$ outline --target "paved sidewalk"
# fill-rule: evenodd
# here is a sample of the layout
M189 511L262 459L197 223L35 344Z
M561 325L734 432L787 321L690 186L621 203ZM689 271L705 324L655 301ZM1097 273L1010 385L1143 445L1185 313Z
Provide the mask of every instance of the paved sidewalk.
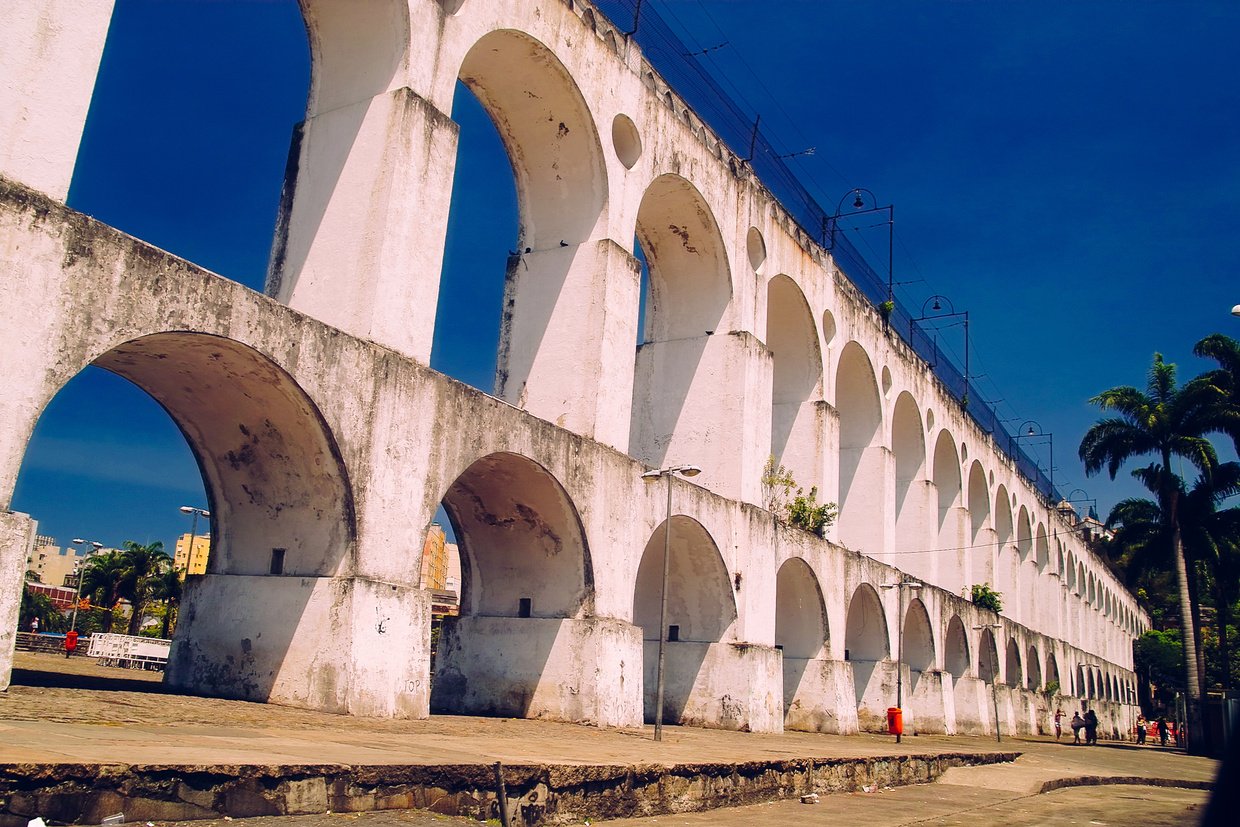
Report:
M159 674L103 668L84 660L18 652L14 686L0 696L0 764L255 765L271 767L332 764L349 765L541 764L621 766L713 762L727 764L788 759L826 759L962 753L1020 752L1023 756L1011 763L949 769L938 783L862 793L825 796L817 806L790 802L614 822L618 825L725 825L838 823L853 818L872 824L993 822L997 823L1158 823L1155 813L1191 821L1190 809L1203 803L1206 793L1182 787L1207 786L1214 778L1217 762L1157 748L1115 744L1087 747L1044 739L913 736L898 744L885 735L835 736L801 733L767 735L669 727L662 743L653 742L651 729L616 730L528 720L439 716L423 721L395 721L347 717L276 706L160 693ZM451 823L431 815L373 813L346 817L372 827L407 827ZM343 827L344 815L276 818L285 827ZM1118 782L1126 785L1049 791L1057 785ZM1131 786L1142 781L1181 788ZM1054 810L1068 820L1047 820Z

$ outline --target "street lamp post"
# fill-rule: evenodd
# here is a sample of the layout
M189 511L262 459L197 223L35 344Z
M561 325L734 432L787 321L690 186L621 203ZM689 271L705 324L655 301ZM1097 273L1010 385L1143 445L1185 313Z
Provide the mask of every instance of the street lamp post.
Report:
M1053 499L1055 495L1054 480L1053 432L1045 432L1040 423L1034 420L1026 420L1017 430L1017 434L1010 438L1010 446L1014 445L1015 441L1022 439L1042 437L1048 439L1048 479L1051 490L1048 494L1048 498ZM1015 453L1014 448L1010 447L1011 453Z
M825 245L828 251L834 249L838 220L842 218L880 212L887 212L888 239L887 300L893 301L893 254L894 232L894 204L878 206L876 196L867 188L853 188L838 201L835 215L824 217ZM844 213L844 203L851 195L853 197L852 212ZM867 208L866 203L873 205Z
M969 311L955 311L954 305L947 297L936 294L927 299L922 305L921 316L909 320L909 340L911 344L914 339L914 323L929 320L963 317L964 355L964 384L960 401L963 406L967 407L969 403L970 361ZM937 366L937 337L935 341L935 364L931 367ZM946 302L947 310L943 309Z
M897 589L898 610L897 615L897 656L896 707L902 710L902 683L903 649L904 601L905 589L916 591L922 588L923 584L906 576L902 576L899 582L891 584L880 584L884 590L893 588ZM901 743L902 732L898 731L896 735L896 743Z
M80 601L81 585L83 562L80 561L75 564L75 596L71 620L71 631L75 631L76 627L76 622ZM90 541L80 538L75 538L71 542L77 546L88 545L97 551L103 547L102 543L95 541Z
M191 514L193 518L192 522L190 538L186 552L185 570L188 574L191 564L196 536L196 528L198 519L201 515L204 519L211 517L210 511L204 509L187 506L181 506L179 509L182 513Z
M1240 317L1240 303L1232 307L1231 314L1234 316Z
M656 700L654 740L661 741L663 725L663 705L665 685L664 667L665 663L665 646L667 635L666 615L670 557L670 548L672 492L671 479L676 473L688 478L701 474L701 467L681 464L658 470L652 470L642 474L641 478L649 484L662 478L667 477L666 516L664 526L664 551L662 569L659 626L659 641L656 680Z
M999 715L999 709L997 689L998 675L998 660L997 643L995 649L995 662L991 665L992 677L992 694L995 718L995 727L996 741L1001 743L1001 737ZM992 623L973 627L974 630L995 629L1003 628L1001 623ZM982 655L979 645L979 664Z

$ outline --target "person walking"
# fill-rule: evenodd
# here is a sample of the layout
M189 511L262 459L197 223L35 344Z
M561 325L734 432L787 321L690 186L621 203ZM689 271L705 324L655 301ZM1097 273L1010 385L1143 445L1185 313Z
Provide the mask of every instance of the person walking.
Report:
M1062 718L1066 715L1060 706L1054 713L1054 727L1055 737L1058 742L1062 734Z
M1160 746L1164 748L1167 746L1168 734L1169 734L1167 721L1165 716L1160 716L1157 721L1157 730L1160 742Z
M39 621L37 616L32 616L30 624L30 630L31 634L38 634L39 630Z
M64 646L66 660L74 654L77 647L78 637L77 631L72 629L65 635Z
M1081 732L1085 725L1085 723L1079 712L1074 712L1070 725L1074 738L1073 745L1081 745Z
M1146 730L1148 722L1143 714L1139 714L1136 723L1136 743L1143 746L1146 742L1147 732Z
M1085 714L1084 719L1086 734L1086 745L1096 745L1097 741L1097 737L1098 719L1096 713L1093 709L1089 709Z

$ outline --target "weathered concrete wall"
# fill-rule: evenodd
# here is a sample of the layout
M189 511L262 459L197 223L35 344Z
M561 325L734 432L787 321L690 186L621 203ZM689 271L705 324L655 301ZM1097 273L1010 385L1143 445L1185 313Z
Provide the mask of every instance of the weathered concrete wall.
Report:
M9 685L18 628L20 605L25 575L27 554L32 544L36 524L28 515L0 510L0 690L7 689ZM13 572L20 572L22 576L14 577Z
M142 766L126 767L10 765L0 769L0 827L23 827L36 815L63 823L96 824L109 815L123 811L130 822L355 812L413 808L483 820L499 818L494 769L483 765L293 766ZM807 760L754 761L742 764L612 765L512 765L503 768L511 819L528 827L603 819L670 814L775 801L814 791L821 793L856 791L873 784L883 787L932 782L950 767L1011 762L1019 752Z
M15 179L62 202L67 196L115 0L24 0L0 5L0 175Z

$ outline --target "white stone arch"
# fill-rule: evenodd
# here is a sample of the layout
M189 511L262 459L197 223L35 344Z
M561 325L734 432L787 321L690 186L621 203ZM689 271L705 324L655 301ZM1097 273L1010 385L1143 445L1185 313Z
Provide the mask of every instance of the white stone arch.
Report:
M945 429L940 431L936 440L933 454L932 477L937 494L936 511L936 555L938 584L949 591L955 592L963 585L966 575L964 563L966 558L961 509L963 495L961 465L955 439L951 433Z
M1046 656L1045 679L1048 686L1053 683L1060 685L1059 694L1070 694L1070 687L1063 687L1060 675L1057 658L1054 652L1048 649Z
M921 550L924 546L927 535L926 506L926 456L925 433L918 405L910 393L906 391L899 394L893 407L891 440L895 469L895 552ZM923 577L933 574L933 560L920 559L934 555L912 555L905 563L902 559L900 566Z
M702 194L690 181L678 175L664 173L647 186L639 207L635 232L650 269L644 333L636 358L629 454L653 466L691 460L709 470L710 458L731 450L729 437L735 431L718 402L722 394L707 368L711 362L724 356L711 342L728 338L719 327L733 292L727 253L716 219ZM683 421L692 416L692 428Z
M986 472L979 461L974 460L970 467L968 482L968 507L970 526L970 579L973 584L995 584L995 548L993 542L988 542L987 530L991 528L991 502Z
M712 644L734 640L737 612L735 597L725 563L711 534L700 522L688 516L675 515L671 518L670 559L668 564L667 627L661 631L668 639L666 643L664 721L680 722L692 705L692 691ZM633 612L633 623L641 628L643 640L644 716L646 721L654 721L656 697L656 670L660 631L659 620L666 521L653 532L645 547L635 580Z
M1018 568L1018 562L1014 547L1014 528L1011 498L1007 486L1000 482L995 491L993 519L996 535L996 558L994 586L998 592L1008 596L1009 603L1015 596Z
M823 703L822 662L825 657L829 633L825 604L817 577L806 561L797 556L784 561L777 572L775 610L775 643L782 655L784 727L797 730L842 732L836 711Z
M1014 636L1008 638L1006 649L1005 666L1005 682L1008 687L1019 688L1022 684L1022 662L1020 648Z
M1036 595L1037 571L1034 559L1034 548L1031 517L1029 510L1023 505L1018 510L1016 525L1017 576L1014 584L1009 609L1017 619L1028 625L1033 623L1036 610Z
M406 63L410 30L408 0L366 0L345 4L328 0L299 0L307 31L311 58L311 79L307 105L307 116L328 112L369 99L398 85L399 71Z
M885 680L895 676L887 674L890 654L889 637L885 614L877 592L871 585L864 583L856 588L848 603L845 633L845 652L853 673L855 696L858 709L858 724L864 730L881 729L885 722L886 695L883 686Z
M291 689L280 680L279 666L286 658L310 657L282 617L304 611L315 596L300 584L351 574L355 566L357 528L352 483L332 428L304 386L272 357L247 343L210 333L179 330L117 336L110 343L91 339L96 350L84 357L92 365L124 378L153 398L177 425L198 465L206 493L213 544L207 575L186 585L165 679L169 686L206 695L341 708L342 698L327 687L346 679L346 665L326 659L317 680ZM57 377L46 384L37 408L41 413L72 376L88 366L65 357L56 364ZM26 447L36 422L31 418L28 429L14 422L6 423ZM261 582L273 596L273 600L241 600L256 594ZM253 627L269 633L242 644L243 631Z
M431 696L431 710L446 713L572 719L573 712L566 709L550 686L558 686L563 678L558 672L560 657L553 656L557 639L568 634L573 621L580 621L593 614L594 582L590 552L579 514L569 494L549 470L524 455L498 451L475 459L448 487L441 502L455 534L461 561L460 616L445 618L435 660ZM521 647L506 646L514 635L529 642ZM507 647L505 659L494 659L495 649Z
M944 647L944 670L950 673L957 682L970 674L971 662L968 638L964 624L958 615L953 614L949 622Z
M1031 691L1039 691L1043 685L1043 680L1041 660L1036 646L1031 643L1028 647L1025 662L1027 664L1026 671L1026 679L1025 688Z
M1050 559L1049 543L1046 525L1043 523L1038 523L1035 533L1035 562L1038 573L1041 574L1046 572Z
M909 692L914 692L923 673L934 670L936 657L933 633L927 609L921 599L914 597L908 603L903 620L903 656L902 661L910 670Z
M766 344L773 361L771 431L771 455L790 470L803 487L822 486L819 451L821 427L812 401L821 398L823 365L818 335L812 312L798 285L785 274L773 276L767 286Z
M860 344L851 340L843 347L836 371L836 408L839 418L839 516L837 522L838 539L845 547L876 555L883 550L884 506L884 451L881 443L883 418L881 402L876 376L868 355Z
M996 682L1000 673L1000 665L997 644L993 630L989 627L984 627L981 631L979 640L977 664L977 677L987 684L992 684Z

